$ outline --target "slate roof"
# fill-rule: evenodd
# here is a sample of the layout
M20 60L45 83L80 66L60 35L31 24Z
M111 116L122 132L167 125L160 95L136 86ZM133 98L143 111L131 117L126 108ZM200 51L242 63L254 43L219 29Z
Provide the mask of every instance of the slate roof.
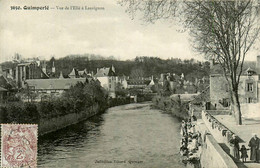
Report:
M248 75L246 74L251 73L252 75L257 73L256 72L256 71L250 67L249 66L245 72L244 70L244 75Z
M78 71L78 74L82 76L85 75L87 75L87 70L85 69L81 71Z
M193 103L198 103L205 102L210 100L210 86L208 86L199 94L198 93L198 97L197 95L193 100L190 101Z
M80 76L79 75L78 72L74 67L69 75L67 75L71 78Z
M100 68L95 75L95 77L104 77L111 76L115 76L115 73L110 69L112 68Z
M0 77L4 79L7 85L8 83L12 88L16 88L16 84L14 80L5 76L6 75L0 74ZM0 83L0 85L5 85L5 83Z
M218 63L214 63L214 64L212 67L211 65L210 72L211 75L216 74L223 74L223 70L220 64ZM243 67L242 71L243 69L243 72L247 71L249 69L255 71L256 67L256 63L252 61L244 61ZM244 72L242 75L245 74Z
M183 101L191 101L192 100L200 94L196 93L194 94L174 94L169 97L174 98L178 98L176 97L180 96L180 99Z
M30 86L36 87L34 88L37 90L64 90L68 89L73 85L74 85L78 82L85 82L86 80L86 78L65 78L61 79L34 79L26 80L26 83Z
M148 85L150 81L147 81L139 79L129 79L131 80L127 80L128 85Z

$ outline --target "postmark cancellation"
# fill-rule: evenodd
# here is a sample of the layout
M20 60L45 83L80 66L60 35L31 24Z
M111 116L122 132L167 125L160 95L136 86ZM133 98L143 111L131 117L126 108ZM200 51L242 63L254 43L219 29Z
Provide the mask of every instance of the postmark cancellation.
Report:
M34 124L1 124L1 167L37 167L37 139L38 125Z

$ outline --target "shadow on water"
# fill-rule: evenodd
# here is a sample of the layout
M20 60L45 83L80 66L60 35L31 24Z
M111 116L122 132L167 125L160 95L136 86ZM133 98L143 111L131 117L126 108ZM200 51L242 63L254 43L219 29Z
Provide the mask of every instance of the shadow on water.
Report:
M45 155L51 153L54 149L55 151L54 147L62 146L65 147L81 148L83 142L87 140L91 134L95 136L99 134L99 132L100 132L98 128L103 124L104 118L103 120L103 115L97 115L90 118L89 119L67 127L58 131L44 135L38 138L38 158L41 158L42 155Z
M38 142L38 163L39 167L49 167L66 164L75 163L80 162L79 153L84 155L83 164L92 164L89 161L93 160L92 158L98 157L99 151L103 151L102 155L109 156L114 150L118 150L113 157L119 157L121 156L120 152L130 152L123 156L128 158L133 149L137 152L131 157L135 159L135 155L141 155L145 161L145 158L152 162L157 159L167 161L167 163L161 163L162 166L169 166L179 165L176 167L199 168L199 163L191 164L193 163L181 163L181 157L178 153L179 143L179 126L181 119L173 117L169 114L163 114L159 111L147 110L145 111L140 108L133 108L129 107L130 111L126 109L116 109L101 115L97 115L79 123L49 134L39 137ZM159 128L160 127L166 138L160 138L160 136L156 139L157 143L150 143L149 139L144 141L143 137L149 138L160 134ZM135 136L137 132L141 135L140 130L145 130L150 130L144 136ZM114 131L118 123L122 128L117 128L116 134ZM149 167L150 163L148 161L146 165L141 165L141 167ZM173 138L172 142L168 144L167 138ZM159 145L161 145L159 151L155 150ZM125 144L129 144L129 146L119 145L120 143ZM146 123L145 128L142 128L143 123ZM175 152L169 152L169 150L175 150ZM158 120L157 127L154 126ZM177 130L174 133L171 129ZM165 123L164 125L158 124L158 123ZM139 148L145 149L140 151ZM139 123L139 127L135 125ZM138 145L134 143L138 141ZM149 147L153 145L153 149ZM127 121L128 124L123 124ZM116 136L119 140L115 139ZM70 160L67 163L66 160ZM95 165L89 165L90 167Z

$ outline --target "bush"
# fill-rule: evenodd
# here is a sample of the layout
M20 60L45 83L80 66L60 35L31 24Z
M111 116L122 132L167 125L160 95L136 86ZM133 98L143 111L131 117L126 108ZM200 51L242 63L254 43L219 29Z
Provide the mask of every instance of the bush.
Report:
M9 103L5 105L0 107L0 116L3 123L38 123L40 119L48 119L65 115L70 113L81 112L85 110L92 105L98 103L103 109L104 111L107 106L107 94L105 90L99 85L94 81L89 83L85 82L85 83L78 82L76 85L72 87L59 98L54 98L50 101L44 101L36 103L29 102L27 103L19 102L13 103ZM124 104L123 100L120 104Z
M157 108L165 111L170 113L175 116L183 119L187 119L189 118L188 109L188 103L186 102L180 102L182 101L178 98L172 99L169 97L163 97L157 96L155 97L154 97L152 101L153 101L153 106Z

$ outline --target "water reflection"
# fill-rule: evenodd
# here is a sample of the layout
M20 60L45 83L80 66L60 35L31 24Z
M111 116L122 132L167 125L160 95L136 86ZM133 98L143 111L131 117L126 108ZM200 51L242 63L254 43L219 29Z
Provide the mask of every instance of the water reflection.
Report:
M109 110L104 114L93 117L87 121L82 122L68 127L60 131L44 136L39 139L38 163L39 167L109 167L113 168L120 167L139 167L143 168L162 167L185 167L181 160L179 153L179 142L180 138L179 129L180 125L178 120L169 115L150 108L148 104L133 104L129 105L116 107Z

